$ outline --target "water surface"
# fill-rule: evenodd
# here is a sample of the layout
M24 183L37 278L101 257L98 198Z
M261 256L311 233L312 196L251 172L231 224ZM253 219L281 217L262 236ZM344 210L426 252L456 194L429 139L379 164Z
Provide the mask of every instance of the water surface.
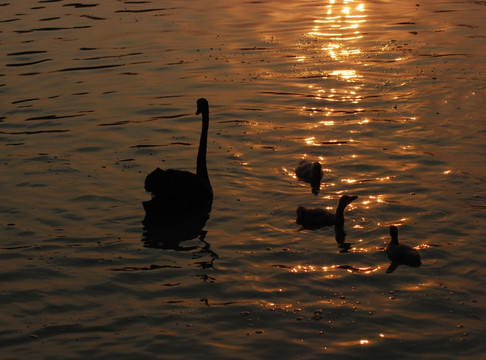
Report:
M0 353L4 359L107 358L134 359L147 356L164 359L211 358L237 359L272 358L363 358L470 359L485 353L485 302L484 239L486 211L485 171L486 5L483 1L396 2L388 1L115 1L74 3L49 0L0 3L1 42L0 185L0 304ZM208 98L211 118L207 163L215 197L204 238L182 242L177 250L144 247L141 202L151 198L143 190L144 177L157 166L194 171L201 119L194 114L198 97ZM345 228L351 251L340 252L333 229L303 230L294 222L297 205L334 208L343 192L360 196L347 208ZM384 252L390 224L399 224L399 238L418 248L423 260L420 269L403 266L387 275L388 260ZM325 172L319 195L312 195L310 185L295 179L294 169L302 158L321 161Z

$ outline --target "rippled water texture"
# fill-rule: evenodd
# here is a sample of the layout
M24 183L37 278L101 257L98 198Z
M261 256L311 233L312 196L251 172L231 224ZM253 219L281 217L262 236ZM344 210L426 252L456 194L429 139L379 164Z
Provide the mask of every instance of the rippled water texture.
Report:
M0 111L0 241L0 358L5 359L257 359L407 359L478 359L485 355L485 253L486 193L485 189L486 1L232 1L206 0L69 2L57 0L0 1ZM167 249L148 247L143 241L143 202L151 198L143 188L145 176L157 166L194 171L202 120L195 115L197 98L206 97L210 104L208 166L215 197L205 235ZM334 229L302 230L295 222L296 206L335 208L342 193L360 196L346 208L344 225L349 251L336 246ZM391 224L399 225L399 239L420 250L422 267L401 266L387 275L389 262L384 252ZM295 178L294 169L302 158L322 163L324 174L319 195L312 194L310 185Z

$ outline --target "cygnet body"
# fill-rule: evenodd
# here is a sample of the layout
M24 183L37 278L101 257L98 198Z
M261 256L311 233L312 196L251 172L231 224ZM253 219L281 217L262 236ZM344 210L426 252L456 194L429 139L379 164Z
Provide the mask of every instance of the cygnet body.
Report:
M317 195L320 189L320 185L323 173L321 164L318 162L311 162L304 159L300 161L300 162L295 171L297 178L303 181L305 181L311 184L313 194Z
M322 165L318 162L312 162L302 159L299 164L295 170L296 175L299 179L310 182L316 179L320 180L322 177Z
M421 261L420 256L417 250L408 245L398 242L398 228L395 226L390 226L390 231L391 239L390 243L386 247L385 251L389 258L392 262L386 272L390 273L394 271L398 265L404 264L413 267L417 267L421 265Z
M344 211L345 207L355 200L358 196L343 195L339 200L335 213L333 213L321 208L306 208L301 206L296 209L297 217L296 222L304 228L313 229L329 226L343 227L344 223Z

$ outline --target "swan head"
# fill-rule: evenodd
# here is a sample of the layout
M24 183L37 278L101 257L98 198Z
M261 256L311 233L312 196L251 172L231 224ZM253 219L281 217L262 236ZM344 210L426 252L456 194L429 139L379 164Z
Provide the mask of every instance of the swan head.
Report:
M209 106L208 102L205 98L201 98L197 100L197 110L196 115L207 113L209 112Z

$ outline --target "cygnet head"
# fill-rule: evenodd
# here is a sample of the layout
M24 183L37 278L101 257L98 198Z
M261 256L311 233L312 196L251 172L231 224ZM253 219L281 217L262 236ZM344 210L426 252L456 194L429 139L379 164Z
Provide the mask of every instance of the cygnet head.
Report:
M320 177L322 174L322 167L320 163L318 162L314 162L312 165L312 170L311 168L312 176L315 178Z
M341 206L345 207L353 201L358 198L358 196L350 195L343 195L339 200L339 206Z
M205 98L201 98L197 100L197 110L196 115L198 115L204 112L208 112L209 108L209 106L208 102Z

